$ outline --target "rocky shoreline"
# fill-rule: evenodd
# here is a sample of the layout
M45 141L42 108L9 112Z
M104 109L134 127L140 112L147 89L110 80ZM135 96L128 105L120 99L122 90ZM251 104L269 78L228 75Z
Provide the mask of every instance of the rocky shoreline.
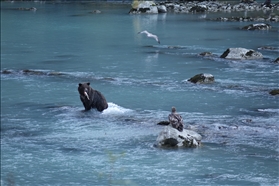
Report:
M220 17L211 20L222 21L266 21L279 22L279 3L271 4L267 6L262 3L258 3L252 0L248 3L243 2L237 3L233 3L214 1L199 1L179 2L175 2L167 1L163 2L145 1L134 1L131 10L128 12L131 14L148 14L171 13L199 13L222 12L226 13L235 12L241 12L256 11L269 12L268 17L258 17L260 16L250 17L245 16L237 17L232 17L228 18Z

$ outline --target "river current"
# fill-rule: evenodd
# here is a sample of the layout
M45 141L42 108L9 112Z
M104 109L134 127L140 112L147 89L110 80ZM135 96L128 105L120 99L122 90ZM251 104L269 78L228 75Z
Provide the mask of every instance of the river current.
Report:
M153 15L129 15L130 4L112 3L63 3L5 2L1 1L1 71L10 71L1 75L1 185L151 185L156 186L167 185L245 185L274 186L279 184L279 152L278 148L279 116L279 97L270 95L269 91L278 88L278 79L279 65L273 62L278 56L278 23L271 23L272 29L268 31L248 31L239 29L251 22L219 22L206 19L212 17L225 16L221 13L201 14L178 14L172 13ZM157 136L164 127L156 124L166 119L173 105L184 119L185 128L194 130L203 136L201 147L193 149L162 149L155 146ZM101 113L93 110L85 112L77 90L79 82L90 82L93 88L103 93L110 107ZM218 57L229 47L241 47L259 51L265 57L261 60L229 60ZM212 74L215 78L215 82L211 84L193 84L186 80L200 73ZM153 39L136 33L145 29L159 37L161 45ZM213 52L213 57L203 57L198 54L204 52ZM21 8L37 7L37 11L17 10ZM271 46L274 50L261 50L263 46ZM91 13L99 9L101 13Z

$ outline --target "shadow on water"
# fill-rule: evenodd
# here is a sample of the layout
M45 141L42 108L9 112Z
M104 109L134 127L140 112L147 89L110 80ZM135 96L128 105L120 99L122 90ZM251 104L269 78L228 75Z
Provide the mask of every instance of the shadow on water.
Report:
M152 48L167 49L187 49L188 47L187 46L173 45L146 45L142 47L147 48Z
M83 152L87 152L88 151L80 148L70 147L62 147L57 150L59 150L63 152L64 153L75 155Z

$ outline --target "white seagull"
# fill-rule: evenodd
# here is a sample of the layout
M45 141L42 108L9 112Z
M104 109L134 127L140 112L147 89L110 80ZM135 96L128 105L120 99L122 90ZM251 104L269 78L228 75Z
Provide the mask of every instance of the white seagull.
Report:
M160 45L160 42L157 36L148 32L149 31L143 30L145 31L138 32L138 34L143 34L143 33L147 35L147 37L149 37L154 38Z

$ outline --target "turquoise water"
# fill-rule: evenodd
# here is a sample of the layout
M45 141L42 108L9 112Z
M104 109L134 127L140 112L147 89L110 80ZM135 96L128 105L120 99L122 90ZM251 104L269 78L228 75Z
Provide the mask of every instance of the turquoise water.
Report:
M278 56L278 23L271 23L272 31L245 31L239 29L249 23L242 22L216 22L203 19L221 15L181 14L129 15L130 4L68 3L64 4L20 2L10 3L1 1L1 70L10 70L10 74L1 73L1 185L168 185L278 185L279 160L278 139L279 120L278 96L269 96L269 91L278 87L278 78L279 66L273 62ZM166 120L172 106L175 106L184 119L185 127L196 131L203 136L203 145L196 149L161 149L154 146L157 136L164 127L156 125L159 121ZM109 103L109 108L102 113L92 110L86 113L79 99L77 88L79 82L90 82L92 87L102 92ZM219 56L229 47L242 47L256 50L262 46L277 47L277 50L259 50L264 56L263 60L242 61L221 59L217 57L203 58L197 54L208 51ZM187 82L189 78L200 73L209 73L215 76L215 84L198 85ZM154 40L136 33L142 30L147 30L157 35L161 41L160 45ZM38 8L36 12L14 10L20 7L34 7ZM41 72L40 74L23 74L25 69ZM100 10L102 14L91 14L92 10ZM60 75L51 75L50 72L60 72Z

